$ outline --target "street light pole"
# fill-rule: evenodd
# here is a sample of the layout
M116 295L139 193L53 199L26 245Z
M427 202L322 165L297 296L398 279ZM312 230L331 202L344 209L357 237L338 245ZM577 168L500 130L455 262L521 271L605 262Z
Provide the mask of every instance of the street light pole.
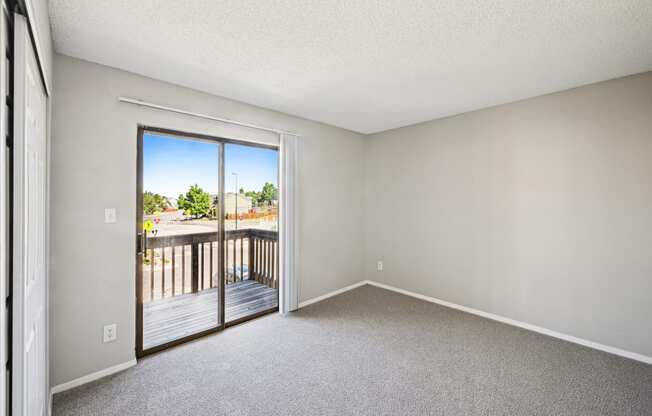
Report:
M234 172L232 173L235 177L235 187L234 191L235 203L235 228L237 231L238 227L238 174Z

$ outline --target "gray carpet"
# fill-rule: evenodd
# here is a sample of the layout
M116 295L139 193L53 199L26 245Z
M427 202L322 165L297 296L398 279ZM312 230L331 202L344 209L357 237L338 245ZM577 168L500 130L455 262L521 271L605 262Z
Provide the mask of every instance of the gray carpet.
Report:
M271 315L144 359L132 369L55 396L53 414L58 415L468 415L652 415L652 366L600 352L369 286L365 286L305 308L287 317Z

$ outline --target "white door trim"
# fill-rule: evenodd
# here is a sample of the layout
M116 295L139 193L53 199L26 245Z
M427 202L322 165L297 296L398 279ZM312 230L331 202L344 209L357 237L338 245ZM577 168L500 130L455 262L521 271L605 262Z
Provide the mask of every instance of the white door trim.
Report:
M42 76L46 94L49 96L51 92L51 85L49 85L52 76L53 75L47 72L54 70L45 62L45 49L43 45L51 41L50 33L44 33L39 31L40 27L38 23L38 17L35 12L36 10L33 0L25 0L25 11L28 19L31 25L28 29L33 33L33 43L37 58L37 63ZM40 12L47 14L48 12L48 7L47 2L43 2L43 7L39 8ZM49 30L49 26L48 28L44 30Z
M7 408L7 386L6 382L7 372L5 365L8 355L8 335L6 307L8 261L10 253L10 244L8 230L8 213L9 195L7 190L8 178L11 177L7 160L8 155L7 146L4 139L7 135L7 107L6 102L1 102L0 107L0 159L0 248L0 293L0 363L2 370L0 377L0 416L5 416ZM7 88L8 77L7 70L7 56L3 53L0 62L0 97L6 97L8 93ZM7 26L8 22L6 14L2 13L0 25L0 50L4 52L7 48Z

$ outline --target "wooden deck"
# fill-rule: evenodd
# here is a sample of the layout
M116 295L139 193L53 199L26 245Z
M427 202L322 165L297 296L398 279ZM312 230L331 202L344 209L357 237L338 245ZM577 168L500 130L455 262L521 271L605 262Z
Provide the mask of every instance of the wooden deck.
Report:
M143 337L143 347L146 349L212 328L217 327L217 306L218 296L217 287L197 292L154 301L144 304ZM230 322L256 313L265 311L278 306L278 290L252 280L246 280L226 285L226 322Z

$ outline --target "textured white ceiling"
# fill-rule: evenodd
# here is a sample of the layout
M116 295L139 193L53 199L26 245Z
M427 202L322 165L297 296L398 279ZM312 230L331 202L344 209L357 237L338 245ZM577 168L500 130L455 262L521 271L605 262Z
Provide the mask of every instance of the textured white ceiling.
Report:
M55 48L60 53L119 68L177 84L364 133L376 132L652 69L652 0L448 0L436 1L378 0L321 1L317 0L200 0L190 1L124 0L102 1L72 0L49 0Z

